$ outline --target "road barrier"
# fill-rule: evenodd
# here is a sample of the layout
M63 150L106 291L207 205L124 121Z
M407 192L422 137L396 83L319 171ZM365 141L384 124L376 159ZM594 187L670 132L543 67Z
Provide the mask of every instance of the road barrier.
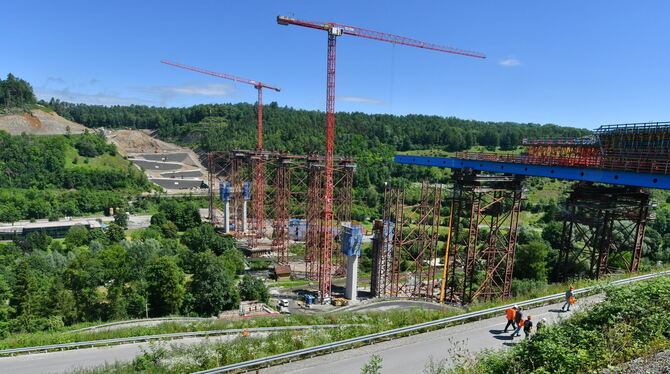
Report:
M133 320L129 320L106 323L98 325L77 329L68 332L81 332L88 331L100 328L125 324L141 323L145 322L166 321L164 322L176 321L174 322L183 321L201 322L212 321L217 321L213 318L197 317L162 317L158 318L138 319Z
M565 298L565 292L551 295L512 304L487 309L414 325L367 335L340 341L261 358L192 373L193 374L207 374L220 373L263 365L276 361L289 359L309 354L321 353L338 348L358 343L364 343L379 339L402 334L446 324L454 322L463 321L488 315L503 312L514 305L523 306L546 303L553 300ZM638 276L611 282L607 285L621 285L649 279L670 274L670 270L656 273ZM581 294L591 292L602 286L593 286L580 289L574 291L575 294Z
M53 350L59 350L115 344L140 342L152 340L169 339L191 337L210 336L231 334L249 332L268 332L284 330L297 330L319 328L336 328L343 327L364 326L364 324L348 324L344 325L338 324L332 325L313 325L291 326L266 327L231 329L177 333L150 335L122 338L107 339L68 343L8 349L0 350L0 355L11 355L19 353L41 352L45 352Z

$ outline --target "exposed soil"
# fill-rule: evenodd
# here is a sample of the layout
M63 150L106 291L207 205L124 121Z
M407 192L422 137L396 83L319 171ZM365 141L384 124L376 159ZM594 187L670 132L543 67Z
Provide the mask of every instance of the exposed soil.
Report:
M11 135L20 135L24 133L32 135L62 135L67 133L69 127L69 132L73 134L83 133L88 128L79 124L65 119L54 113L47 112L37 109L32 109L29 113L6 115L0 117L0 130L5 130Z

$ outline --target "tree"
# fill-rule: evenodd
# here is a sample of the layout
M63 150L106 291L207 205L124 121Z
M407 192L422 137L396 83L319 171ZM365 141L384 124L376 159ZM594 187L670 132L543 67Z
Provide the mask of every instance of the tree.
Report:
M30 269L28 261L24 259L18 263L16 271L16 278L9 302L9 306L15 310L17 317L21 318L24 326L28 324L27 321L35 317L37 287L35 278Z
M108 225L107 232L107 236L110 242L115 243L116 243L125 239L125 233L123 228L115 223L111 223Z
M151 315L156 316L161 316L169 314L176 314L181 306L185 290L185 275L175 262L173 258L167 257L161 257L157 262L148 267L147 273L148 295Z
M0 105L4 105L6 107L18 107L27 104L32 104L36 103L36 99L34 95L33 90L30 84L24 80L16 77L13 74L9 73L6 80L0 80Z
M168 220L165 213L161 211L155 214L151 217L150 224L152 225L159 226L159 227L167 223L169 221Z
M114 215L114 223L121 227L121 228L126 229L128 225L128 214L123 210L117 210Z
M12 293L11 292L11 288L8 283L3 274L4 273L0 273L0 337L5 337L9 330L10 326L9 320L14 311L14 310L10 303Z
M206 316L215 315L222 311L233 309L239 306L240 297L237 289L234 285L233 276L226 268L223 262L211 251L200 252L193 255L193 274L190 288L194 301L194 309L199 315Z
M548 248L545 242L536 240L527 244L519 245L516 252L515 257L514 277L518 279L530 279L543 281L547 281L547 264Z
M178 238L178 234L179 230L177 226L171 221L168 221L160 226L161 230L162 233L165 238L174 239Z
M263 302L267 302L269 299L269 292L263 281L247 273L242 279L239 285L239 290L240 296L242 300L255 300Z
M35 232L28 234L27 241L30 245L31 250L39 250L46 251L49 247L53 239L43 231Z
M217 233L213 225L209 223L201 223L198 227L190 228L184 233L181 240L188 248L195 252L201 252L210 250L219 255L228 249L235 249L235 239L228 235L221 235Z
M562 224L558 222L552 221L547 224L543 229L542 234L542 238L550 244L552 248L556 250L560 250L561 244L562 228Z
M85 226L81 225L73 225L68 231L64 240L64 244L69 248L80 247L78 246L83 246L89 243L89 234L88 230Z

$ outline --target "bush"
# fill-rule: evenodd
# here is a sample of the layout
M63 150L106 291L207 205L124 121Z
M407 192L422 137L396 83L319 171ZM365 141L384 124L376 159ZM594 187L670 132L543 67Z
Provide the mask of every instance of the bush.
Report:
M577 313L571 318L559 324L546 327L531 339L521 342L508 352L487 353L482 356L475 367L468 369L459 369L458 372L480 373L576 373L599 372L602 368L631 360L651 352L670 348L670 277L666 276L643 283L607 289L605 301L593 306L585 313Z

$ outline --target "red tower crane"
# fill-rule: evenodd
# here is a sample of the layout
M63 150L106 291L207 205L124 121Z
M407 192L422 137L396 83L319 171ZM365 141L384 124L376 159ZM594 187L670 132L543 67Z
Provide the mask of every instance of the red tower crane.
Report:
M262 234L265 218L264 211L265 189L265 171L262 157L263 143L263 121L262 117L263 113L262 94L263 87L280 92L280 88L270 86L259 81L247 79L228 74L216 72L164 60L161 60L161 63L209 75L252 85L256 88L258 92L257 111L258 115L257 130L257 153L256 157L258 158L254 164L254 172L255 182L252 191L252 195L255 219L254 231L258 235Z
M333 216L333 167L334 145L335 113L336 37L343 35L350 35L410 46L466 56L480 58L486 58L483 54L476 52L429 43L401 36L341 24L306 21L284 16L277 16L277 23L281 25L295 25L324 31L328 32L327 67L326 125L325 183L324 198L324 211L323 215L324 229L322 230L321 249L319 256L319 287L322 299L330 297L331 291L332 244L333 238L332 224Z
M257 140L257 150L263 150L263 139L262 132L263 128L262 121L263 106L262 101L262 89L265 88L271 89L278 92L282 90L279 88L267 85L259 81L247 79L223 73L214 72L199 68L165 60L161 60L161 63L185 69L213 76L231 80L252 85L258 90L258 100L257 104L258 112L258 122L257 129L258 127Z

